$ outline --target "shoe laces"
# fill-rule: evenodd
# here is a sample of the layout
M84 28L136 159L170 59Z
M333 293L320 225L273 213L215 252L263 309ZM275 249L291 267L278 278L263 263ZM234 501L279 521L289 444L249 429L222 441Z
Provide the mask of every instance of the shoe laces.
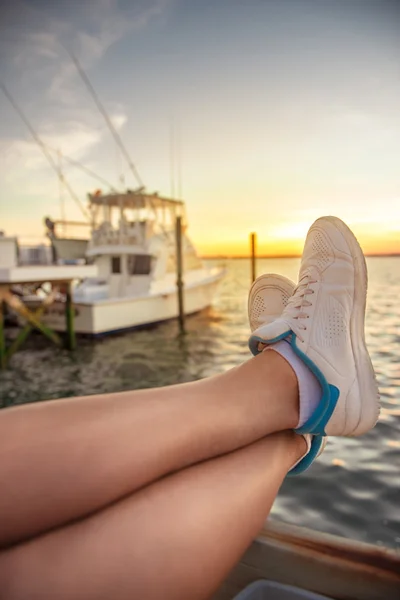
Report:
M314 290L309 288L310 284L317 283L317 280L312 278L311 273L305 273L300 279L298 284L294 291L285 308L282 316L287 319L289 318L292 326L292 330L297 334L301 341L303 341L301 334L298 333L299 330L303 331L307 330L307 324L302 322L310 317L304 309L312 306L312 302L308 301L308 297L314 294ZM293 323L293 319L298 322L295 324Z

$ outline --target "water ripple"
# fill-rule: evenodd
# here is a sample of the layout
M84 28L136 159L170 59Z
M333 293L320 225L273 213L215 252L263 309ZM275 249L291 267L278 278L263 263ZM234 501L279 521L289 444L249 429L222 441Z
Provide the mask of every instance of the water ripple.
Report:
M368 259L369 281L366 336L381 392L383 410L378 426L361 439L330 439L325 451L312 468L300 477L286 479L273 509L274 518L360 540L400 548L400 367L400 258ZM1 375L0 401L4 404L17 404L54 398L167 385L196 379L219 373L249 358L247 343L248 329L246 307L250 276L249 260L226 261L228 274L221 287L220 295L213 308L187 320L187 333L184 337L177 335L177 323L171 322L149 329L93 341L83 338L74 354L52 348L41 336L32 336L23 350L13 357L11 368ZM295 280L297 276L299 259L270 259L258 261L258 272L277 272Z

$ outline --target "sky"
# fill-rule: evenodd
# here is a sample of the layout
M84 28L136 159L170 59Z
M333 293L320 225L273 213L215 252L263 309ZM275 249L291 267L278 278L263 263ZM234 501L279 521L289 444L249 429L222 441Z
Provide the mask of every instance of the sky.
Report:
M87 192L107 187L68 165L63 156L78 160L117 187L135 187L136 183L67 52L76 54L126 146L148 190L186 199L190 236L203 255L246 255L249 251L249 233L257 232L259 254L281 255L301 253L306 231L317 217L330 213L344 219L353 229L366 253L400 253L400 0L112 0L3 0L0 7L0 79L18 102L43 142L55 149L54 158L60 160L65 177L84 204ZM69 220L80 220L82 216L74 200L70 198L12 106L0 90L0 229L28 243L43 239L43 216L61 217L62 205Z

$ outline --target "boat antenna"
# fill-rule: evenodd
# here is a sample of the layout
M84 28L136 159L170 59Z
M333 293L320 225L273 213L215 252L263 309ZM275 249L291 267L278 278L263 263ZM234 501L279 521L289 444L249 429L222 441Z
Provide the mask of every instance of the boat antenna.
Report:
M80 76L86 86L96 105L99 111L102 115L116 143L127 162L140 187L144 187L143 182L135 166L132 161L126 148L123 143L121 138L111 121L105 109L99 99L91 83L76 57L67 51L70 55L72 60L73 61Z
M170 193L172 198L176 197L175 196L175 128L174 126L175 124L173 119L171 119L170 128Z
M61 219L63 223L63 228L65 228L66 215L65 210L64 186L64 177L62 171L62 155L60 150L57 151L58 161L59 172L63 176L59 178L59 192Z
M4 84L0 82L0 86L4 94L12 106L26 126L30 132L33 138L56 173L59 178L63 183L68 192L78 206L82 213L88 221L90 221L90 217L88 213L77 196L63 176L61 169L48 150L46 146L40 138L26 116Z
M182 199L183 194L182 193L182 164L181 141L181 130L180 123L178 123L178 127L176 147L177 159L177 191L178 199Z

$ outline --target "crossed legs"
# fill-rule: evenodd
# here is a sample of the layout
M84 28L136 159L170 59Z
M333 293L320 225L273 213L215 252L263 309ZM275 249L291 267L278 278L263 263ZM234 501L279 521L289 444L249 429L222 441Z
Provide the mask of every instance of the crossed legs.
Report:
M57 598L183 598L207 598L226 575L262 526L284 477L293 464L306 451L303 438L285 430L295 427L298 419L298 394L296 378L286 361L275 352L267 352L226 373L207 380L167 388L46 403L5 410L0 416L1 463L0 542L4 549L0 557L0 598L43 598L57 590Z
M186 469L162 479L89 517L17 546L6 552L0 565L0 586L7 600L22 599L39 600L56 595L58 600L143 599L206 599L214 592L257 534L267 516L287 470L305 450L304 440L289 431L269 436L244 448Z

